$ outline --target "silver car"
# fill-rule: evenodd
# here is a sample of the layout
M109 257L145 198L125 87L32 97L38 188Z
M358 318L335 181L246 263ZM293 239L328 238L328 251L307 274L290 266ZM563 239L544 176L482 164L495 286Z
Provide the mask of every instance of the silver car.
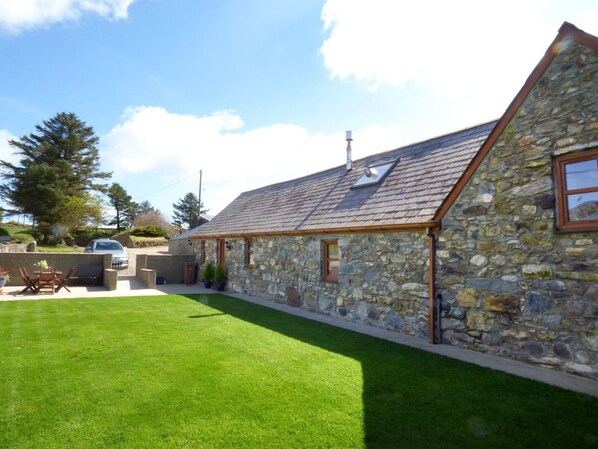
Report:
M128 268L128 256L126 248L121 245L121 243L115 240L107 239L93 239L86 247L84 251L85 253L112 254L112 268L118 269L119 268Z

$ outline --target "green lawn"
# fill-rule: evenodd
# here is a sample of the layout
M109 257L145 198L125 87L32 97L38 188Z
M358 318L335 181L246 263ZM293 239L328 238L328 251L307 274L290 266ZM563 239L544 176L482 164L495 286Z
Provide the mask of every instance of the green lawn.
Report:
M71 246L65 245L37 245L37 252L54 253L84 253L84 247Z
M441 357L277 312L224 296L173 296L0 302L0 448L394 448L571 448L598 447L598 399Z

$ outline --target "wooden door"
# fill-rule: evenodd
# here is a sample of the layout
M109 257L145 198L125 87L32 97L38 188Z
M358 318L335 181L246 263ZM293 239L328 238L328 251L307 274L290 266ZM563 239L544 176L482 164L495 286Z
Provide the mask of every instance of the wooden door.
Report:
M225 239L218 239L218 251L217 264L223 267L225 266Z

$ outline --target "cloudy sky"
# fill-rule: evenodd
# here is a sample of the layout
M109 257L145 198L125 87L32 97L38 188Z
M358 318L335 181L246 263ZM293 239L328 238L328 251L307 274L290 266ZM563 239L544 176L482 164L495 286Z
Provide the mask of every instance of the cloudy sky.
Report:
M100 135L101 165L138 201L147 200L170 217L173 203L189 192L198 192L199 170L203 170L203 202L215 214L242 192L343 164L345 156L344 130L353 130L353 154L355 159L499 118L556 35L564 20L598 36L598 5L595 0L538 0L487 2L461 0L414 2L388 0L89 0L0 0L0 159L14 158L6 141L34 132L34 126L60 112L74 112Z

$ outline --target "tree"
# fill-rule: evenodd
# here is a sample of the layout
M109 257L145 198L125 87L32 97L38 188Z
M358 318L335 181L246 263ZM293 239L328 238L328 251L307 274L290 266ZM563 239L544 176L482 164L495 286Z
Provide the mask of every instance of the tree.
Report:
M139 203L138 215L142 215L152 213L158 213L159 215L160 211L158 209L153 207L149 201L146 200Z
M67 188L65 180L60 177L60 170L56 167L43 163L41 164L31 165L23 169L18 178L14 181L10 187L12 190L10 200L11 204L18 204L20 209L25 213L32 215L34 223L39 223L52 224L58 221L61 207L66 203L68 197L65 193ZM9 188L6 184L5 186L0 187L0 189Z
M68 232L82 228L90 224L96 225L105 221L103 205L102 199L85 192L84 196L72 197L68 199L61 212L62 217L60 221L65 227Z
M166 237L171 237L175 234L175 229L164 217L159 211L152 212L140 213L135 217L133 221L133 225L137 227L146 226L154 226L161 227L165 232Z
M60 113L50 119L35 127L37 133L32 133L17 140L10 140L9 145L14 148L21 158L18 164L0 161L1 177L7 182L0 187L0 195L14 208L11 212L31 215L33 220L50 224L57 224L61 219L61 211L71 197L85 197L85 192L104 191L106 187L101 181L110 178L111 174L99 170L99 151L97 147L99 139L94 133L93 128L88 126L73 113Z
M121 185L117 183L113 183L108 190L109 203L115 210L115 217L109 224L116 224L118 232L125 227L129 227L138 211L139 205L132 200L132 198Z
M189 192L176 203L173 203L174 214L173 215L173 223L178 226L182 226L186 223L189 228L193 220L197 217L198 213L199 200L195 194L191 192ZM203 209L203 202L201 212L204 213L208 211Z

